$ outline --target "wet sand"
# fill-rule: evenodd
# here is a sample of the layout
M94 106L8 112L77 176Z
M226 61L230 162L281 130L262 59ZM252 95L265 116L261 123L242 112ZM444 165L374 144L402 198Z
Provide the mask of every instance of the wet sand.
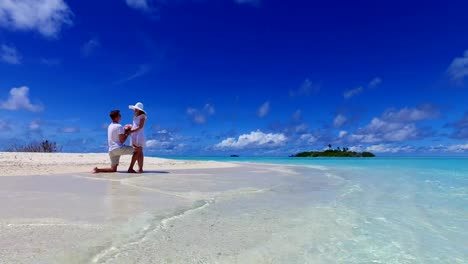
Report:
M215 262L243 263L239 258L254 247L272 236L272 231L278 223L276 217L268 213L272 201L266 198L292 181L301 179L296 171L287 166L279 166L252 164L236 164L156 159L147 159L147 171L143 174L130 174L122 172L107 174L93 174L88 172L97 158L105 160L106 156L101 154L30 154L16 153L16 159L29 160L30 164L22 163L19 171L7 166L10 170L3 170L0 179L0 263L194 263ZM322 185L328 181L324 176L317 183ZM49 173L48 165L54 166L53 173ZM272 204L276 206L287 208L287 204ZM8 154L9 159L14 159L15 154Z

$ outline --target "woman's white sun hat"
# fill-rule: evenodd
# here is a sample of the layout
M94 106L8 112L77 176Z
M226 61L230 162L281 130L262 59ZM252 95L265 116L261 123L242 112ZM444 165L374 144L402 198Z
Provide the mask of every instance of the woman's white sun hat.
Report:
M139 110L146 113L145 109L144 111L144 105L140 102L138 102L134 105L129 105L129 109L135 110Z

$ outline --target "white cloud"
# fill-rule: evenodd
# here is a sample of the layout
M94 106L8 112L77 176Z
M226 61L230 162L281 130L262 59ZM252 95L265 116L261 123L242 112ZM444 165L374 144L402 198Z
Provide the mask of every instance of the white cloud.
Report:
M345 91L343 95L345 99L348 99L359 94L363 92L363 87L357 87L357 88L346 91Z
M311 134L303 134L302 136L301 134L300 140L307 143L308 144L312 144L316 142L317 142L317 137Z
M78 127L63 127L57 130L60 132L63 133L76 133L80 131L80 128Z
M414 148L410 146L393 146L386 144L377 144L379 145L374 145L366 147L365 150L365 151L369 152L378 153L394 153L409 152L414 151Z
M159 145L157 140L153 140L155 139L151 140L147 140L146 143L146 147L150 148L154 148L158 146Z
M368 88L372 89L376 88L382 83L382 79L377 77L375 78L369 82L368 87Z
M388 122L378 118L373 118L370 124L354 133L355 134L350 135L349 139L354 142L373 143L384 141L403 141L412 139L416 139L420 137L420 133L415 124L408 124Z
M349 132L343 130L339 132L339 138L341 138L345 137L348 133Z
M294 90L290 90L289 93L290 97L297 97L306 96L310 96L311 94L318 93L320 89L320 85L316 84L313 83L310 79L306 79L301 85L298 89Z
M453 145L449 146L448 145L446 149L449 151L454 152L461 152L468 151L468 144L460 144L456 145Z
M0 54L2 61L3 61L10 64L21 64L21 56L15 47L6 45L3 44L1 47L1 54Z
M410 108L406 107L399 110L392 109L385 111L379 118L373 118L369 124L363 128L359 129L354 133L346 137L352 142L372 143L383 142L394 142L417 139L430 134L430 132L425 133L416 126L416 122L435 118L440 115L439 110L430 105L424 105L417 108Z
M195 108L189 107L188 107L186 112L189 117L193 123L199 124L203 124L207 122L207 117L215 114L215 109L213 105L208 103L200 110Z
M31 103L29 97L28 98L29 88L25 86L21 86L23 87L15 88L11 88L9 98L5 101L0 101L0 109L13 110L17 110L24 109L33 112L38 112L43 110L43 106L38 104L36 105Z
M184 138L176 134L175 135L173 130L163 129L157 128L158 130L152 135L150 139L146 141L146 147L154 153L156 152L161 153L172 154L179 153L187 149L187 144L183 143Z
M37 31L45 37L56 37L63 27L72 25L72 18L73 14L67 4L62 0L0 0L0 26L12 30Z
M399 110L390 109L383 113L382 118L384 120L394 122L400 122L404 123L425 120L436 118L441 114L438 109L431 105L427 104L416 108L410 108L406 107Z
M276 147L284 145L288 138L283 134L264 133L259 130L256 131L253 131L249 134L244 134L238 137L238 139L232 138L228 138L217 144L214 148L223 149L244 149L248 148L269 147Z
M452 62L449 67L448 66L447 72L454 81L463 81L466 76L467 78L468 74L468 51L467 49L462 57L456 57Z
M353 146L349 148L349 151L360 152L367 151L365 152L380 153L394 153L411 152L415 151L414 147L408 146L393 146L389 144L375 144L377 145L366 146L368 147L360 146Z
M270 108L270 104L268 100L267 102L266 102L260 106L257 112L257 115L262 118L266 116L267 115L268 115Z
M149 139L151 140L147 140L145 145L148 149L153 150L157 150L158 152L171 153L175 153L175 152L183 150L186 146L185 144L181 143L176 143L172 141L162 141L154 139Z
M83 45L81 49L81 52L84 57L89 57L96 49L100 47L100 43L98 39L96 38L92 38L84 44Z
M347 119L344 115L340 114L336 116L334 120L333 124L335 128L338 128L342 126L346 123Z
M34 131L39 131L41 128L41 124L39 120L34 120L30 122L29 126L29 130Z
M126 0L127 5L132 8L137 10L147 12L151 10L151 7L148 0Z

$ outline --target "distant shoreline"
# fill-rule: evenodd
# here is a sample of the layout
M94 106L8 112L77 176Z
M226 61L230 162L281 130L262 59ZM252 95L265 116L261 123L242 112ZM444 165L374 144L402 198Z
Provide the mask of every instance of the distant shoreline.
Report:
M319 151L300 152L289 157L293 157L300 157L298 158L305 157L327 157L348 158L357 158L362 157L367 158L372 157L376 157L376 155L370 152L359 152L349 151L346 149L342 150L336 149L338 150L333 150L329 149L331 150Z

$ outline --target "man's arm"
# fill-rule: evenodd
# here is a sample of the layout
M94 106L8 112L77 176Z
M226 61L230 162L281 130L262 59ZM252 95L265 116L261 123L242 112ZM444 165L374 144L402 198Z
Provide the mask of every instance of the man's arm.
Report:
M128 137L129 134L125 133L123 134L119 134L119 139L121 143L124 143Z

